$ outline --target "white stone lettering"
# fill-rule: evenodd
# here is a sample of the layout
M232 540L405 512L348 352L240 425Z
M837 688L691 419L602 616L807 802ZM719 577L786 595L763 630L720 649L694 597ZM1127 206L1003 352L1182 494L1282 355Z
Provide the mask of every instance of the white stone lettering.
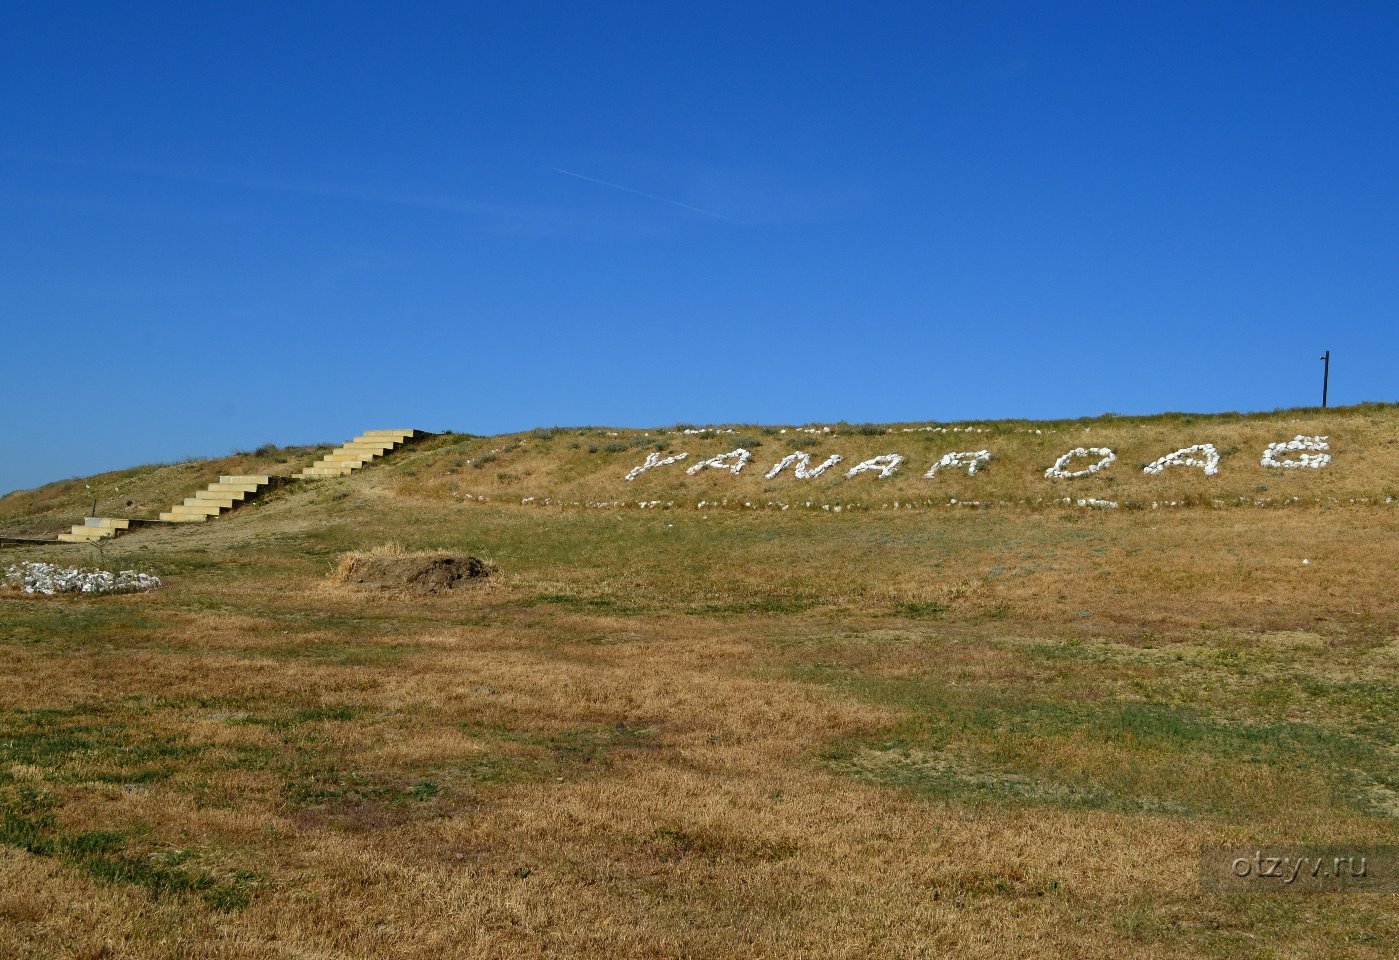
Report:
M1150 475L1160 474L1169 466L1200 467L1206 476L1215 476L1219 471L1220 455L1213 444L1205 443L1184 448L1162 457L1144 468L1143 472ZM1198 453L1203 455L1203 459L1197 459L1193 456Z
M1290 441L1273 443L1268 445L1260 461L1262 466L1269 468L1300 469L1306 468L1317 469L1325 467L1332 461L1331 453L1323 452L1329 450L1328 438L1324 436L1309 436L1299 435ZM1278 459L1279 454L1286 454L1295 451L1313 451L1313 453L1301 453L1297 459Z
M657 467L675 463L686 458L689 453L683 452L664 458L657 452L648 453L644 462L631 470L624 478L628 482L632 481L641 474Z
M736 476L751 459L751 454L747 449L739 448L732 451L695 463L687 469L687 474L694 475L707 468L728 470Z
M1090 448L1078 447L1062 455L1051 468L1046 470L1045 477L1053 479L1071 479L1093 475L1107 467L1116 460L1116 455L1111 449L1098 447ZM1068 463L1077 457L1098 456L1100 460L1084 469L1072 472L1065 469Z
M938 461L924 474L924 478L932 478L945 468L966 466L968 475L974 475L992 459L992 455L988 449L972 452L954 452L946 454Z
M875 457L858 464L847 471L847 477L852 477L864 472L877 472L877 479L890 477L898 468L905 458L901 454L892 453Z
M795 465L794 474L797 479L809 479L819 476L831 467L841 462L843 458L838 453L830 456L816 467L810 467L811 455L805 452L797 452L785 456L765 474L764 479L769 480L773 479L789 466Z

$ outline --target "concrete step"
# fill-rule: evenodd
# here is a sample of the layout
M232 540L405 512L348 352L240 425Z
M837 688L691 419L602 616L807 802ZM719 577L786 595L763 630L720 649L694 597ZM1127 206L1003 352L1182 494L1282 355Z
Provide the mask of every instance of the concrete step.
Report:
M225 510L234 508L238 501L234 500L211 500L207 497L186 497L181 507L189 507L195 509L210 509L218 514L222 514Z
M194 498L189 498L181 504L173 507L170 512L186 514L203 514L209 516L218 516L225 508L221 506L200 501Z
M205 489L196 492L195 499L222 503L227 500L227 506L231 508L234 504L243 502L250 494L245 491L228 491Z
M69 533L58 535L66 542L89 542L116 537L116 531L112 528L89 527L82 525L74 525Z
M342 445L326 456L331 456L347 454L364 454L372 456L381 456L390 452L396 447L391 444L367 443L362 444L354 443Z
M208 515L200 514L178 513L173 511L169 511L159 514L159 519L168 522L200 522L208 519Z
M88 517L84 519L83 526L93 528L108 528L120 530L124 530L129 528L131 524L130 519L120 518L108 518Z
M319 479L346 475L385 455L404 443L422 434L416 430L371 430L363 433L324 456L316 462L293 475L294 479Z
M315 479L348 476L354 468L313 466L306 469L300 473L295 475L297 479Z
M258 492L264 488L256 484L246 483L230 483L216 482L206 486L207 491L235 495L239 494L250 495Z
M379 456L384 456L391 451L383 446L341 446L341 448L334 449L320 459L325 460L342 459L346 458L357 460L371 460Z
M237 475L235 476L220 476L218 483L225 484L253 484L259 487L270 485L274 478L268 475Z

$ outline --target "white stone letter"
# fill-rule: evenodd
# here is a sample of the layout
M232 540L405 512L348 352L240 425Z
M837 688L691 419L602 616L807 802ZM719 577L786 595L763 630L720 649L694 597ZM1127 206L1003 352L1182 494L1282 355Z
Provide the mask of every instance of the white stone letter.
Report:
M1161 473L1169 466L1201 467L1206 476L1215 476L1219 471L1219 453L1212 443L1194 445L1164 456L1142 469L1144 473L1153 475ZM1203 454L1204 459L1196 459L1192 455L1198 453Z
M653 452L648 454L644 462L631 470L625 477L626 482L632 481L641 474L657 467L677 462L684 459L688 456L687 452L682 452L662 459L659 453Z
M687 474L694 475L707 468L722 469L728 469L731 473L736 475L751 458L750 452L742 448L698 462L687 469Z
M872 458L854 466L847 473L847 477L853 477L860 473L878 471L878 478L886 478L892 475L898 468L905 458L899 454L888 454Z
M794 473L797 479L807 479L819 476L831 467L839 463L843 458L837 454L833 454L815 468L810 468L811 454L804 452L798 452L787 455L769 470L765 475L764 479L770 480L774 478L789 466L795 464Z
M1325 451L1329 450L1328 438L1324 436L1308 436L1298 435L1292 441L1270 443L1261 458L1261 465L1265 467L1295 469L1307 468L1318 469L1323 468L1331 462L1332 456ZM1298 459L1278 459L1278 455L1294 451L1312 451L1316 453L1301 453Z
M1070 479L1092 475L1104 469L1116 460L1116 456L1110 448L1089 448L1079 447L1069 451L1059 458L1052 467L1046 470L1045 477L1053 479ZM1091 455L1100 456L1100 460L1083 470L1071 472L1064 469L1073 458Z
M955 452L946 454L925 473L924 478L932 478L944 468L966 466L968 475L975 475L980 468L988 464L993 456L988 449L974 452Z

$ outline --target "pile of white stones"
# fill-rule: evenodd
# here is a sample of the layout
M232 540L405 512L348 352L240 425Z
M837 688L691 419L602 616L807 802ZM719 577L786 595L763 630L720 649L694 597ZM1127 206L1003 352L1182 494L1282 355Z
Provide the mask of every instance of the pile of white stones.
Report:
M63 568L52 564L28 561L5 568L4 584L30 594L54 595L60 593L76 592L93 594L139 592L153 589L161 585L160 579L153 575L127 570L115 573L98 569Z
M905 456L895 453L891 453L869 459L858 464L847 471L847 477L852 477L865 472L876 472L878 478L889 478L905 460Z
M691 465L685 472L689 475L694 475L705 469L713 469L728 470L736 476L752 458L751 452L741 447L727 453L721 454ZM633 479L629 474L628 479Z
M1217 449L1213 444L1206 443L1187 447L1162 457L1142 469L1144 473L1151 475L1159 474L1171 466L1200 467L1206 476L1218 475L1220 456ZM1204 459L1197 459L1194 454L1201 454Z
M992 458L991 451L984 450L969 452L953 452L945 455L924 474L924 479L930 479L936 476L938 472L945 468L966 466L968 475L975 475L980 467L989 463Z
M831 467L841 462L843 458L838 454L833 454L815 468L811 467L811 454L804 452L797 452L785 456L764 475L764 479L769 480L773 479L789 466L795 465L794 470L795 476L799 479L809 479L819 476Z
M1116 460L1116 455L1111 449L1099 447L1079 447L1069 451L1057 459L1053 466L1045 471L1045 477L1052 479L1073 479L1092 475L1106 468ZM1067 466L1074 458L1096 456L1102 458L1079 471L1068 471Z
M1262 457L1260 462L1263 467L1294 469L1320 469L1330 463L1332 458L1326 451L1330 450L1327 436L1312 436L1298 435L1290 441L1269 444ZM1295 451L1314 451L1314 453L1301 453L1297 459L1286 459L1286 454ZM1279 454L1283 455L1284 459L1279 459Z

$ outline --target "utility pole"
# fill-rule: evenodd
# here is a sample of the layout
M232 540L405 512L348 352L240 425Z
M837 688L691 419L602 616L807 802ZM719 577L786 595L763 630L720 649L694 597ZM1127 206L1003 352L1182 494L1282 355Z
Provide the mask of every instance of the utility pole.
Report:
M1329 381L1329 372L1330 352L1328 349L1320 359L1323 361L1323 380L1322 407L1326 409Z

